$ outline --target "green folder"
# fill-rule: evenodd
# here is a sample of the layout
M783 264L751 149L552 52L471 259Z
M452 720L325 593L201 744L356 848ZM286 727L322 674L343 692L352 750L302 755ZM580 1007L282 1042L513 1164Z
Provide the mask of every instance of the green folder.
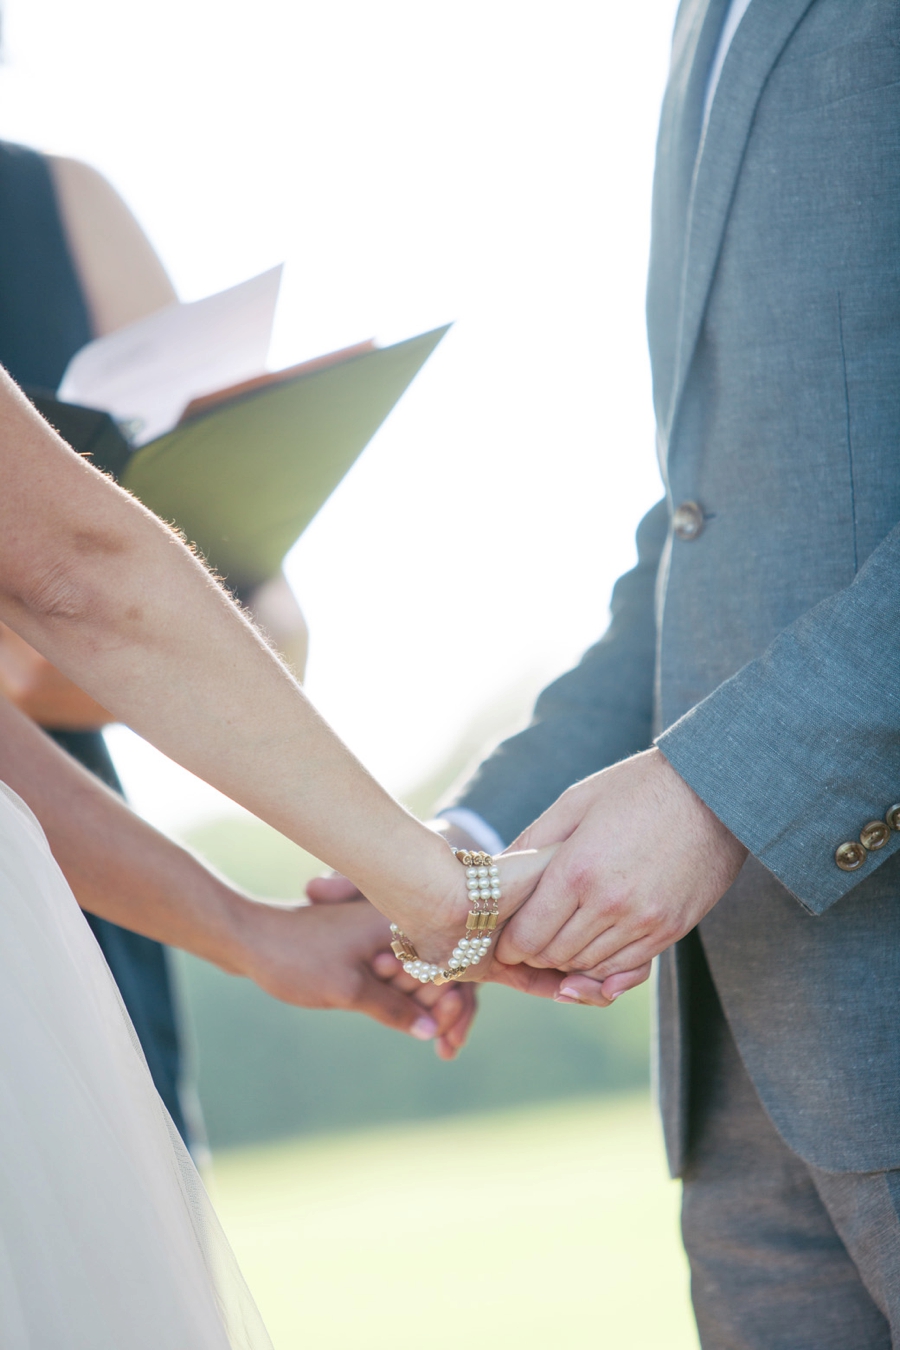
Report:
M175 429L131 453L107 415L61 404L36 391L27 391L38 409L79 450L93 454L97 463L115 473L121 482L158 515L178 526L218 573L238 590L245 590L273 576L288 551L358 457L446 332L448 325L392 346L365 351L232 397L183 420Z

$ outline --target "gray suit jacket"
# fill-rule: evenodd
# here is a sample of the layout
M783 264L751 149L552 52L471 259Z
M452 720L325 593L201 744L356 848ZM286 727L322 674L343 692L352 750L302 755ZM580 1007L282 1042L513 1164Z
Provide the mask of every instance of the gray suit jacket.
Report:
M700 926L706 956L742 1056L768 1112L787 1143L810 1162L837 1171L900 1167L900 834L895 830L850 873L836 866L834 850L900 801L900 16L896 0L754 0L729 50L703 142L699 145L703 88L726 0L682 0L658 142L648 313L660 458L667 495L639 527L639 565L615 587L609 631L575 669L543 692L530 728L506 742L483 766L461 799L510 839L570 783L656 740L674 766L751 851L739 880ZM683 943L660 959L660 1094L673 1172L683 1168L687 1121L689 950ZM687 500L701 504L705 527L693 540L677 537L670 526L674 509Z

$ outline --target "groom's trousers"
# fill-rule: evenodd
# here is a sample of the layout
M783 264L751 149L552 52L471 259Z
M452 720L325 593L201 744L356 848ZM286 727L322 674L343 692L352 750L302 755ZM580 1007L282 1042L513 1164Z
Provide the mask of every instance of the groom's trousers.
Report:
M744 1068L704 960L700 961L692 998L693 1102L688 1166L684 1176L683 1233L692 1273L692 1294L703 1350L885 1350L900 1346L900 1171L831 1173L809 1165L787 1147L771 1123Z

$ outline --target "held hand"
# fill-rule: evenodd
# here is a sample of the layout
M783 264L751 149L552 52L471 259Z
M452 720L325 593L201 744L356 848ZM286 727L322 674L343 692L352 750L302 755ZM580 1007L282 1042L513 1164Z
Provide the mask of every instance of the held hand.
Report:
M488 937L486 950L460 952L458 944L467 949L471 943L467 928L470 905L482 903L470 899L467 890L467 871L448 849L441 847L437 852L430 875L425 878L421 887L402 897L391 897L379 906L396 921L422 961L445 970L452 969L452 957L459 954L466 969L457 977L460 982L481 981L490 977L490 969L496 947L496 936ZM541 849L505 853L496 859L501 896L497 902L499 917L497 931L530 895L555 849L551 844ZM354 885L344 877L333 874L308 883L307 896L317 905L338 905L359 894ZM429 975L419 970L424 988Z
M505 965L495 957L487 976L489 982L498 983L535 997L552 998L559 1003L579 1002L599 1007L608 1007L621 994L647 980L651 971L650 962L636 970L618 973L605 982L589 980L584 990L568 989L569 982L563 980L564 972L547 969L539 970L524 964ZM452 846L475 849L478 843L455 823L442 818L430 822L430 827L443 834Z
M572 981L564 978L564 972L550 969L537 969L526 964L506 965L495 958L481 977L487 982L498 983L535 997L551 998L560 1003L580 1002L607 1008L621 994L645 981L649 976L651 968L650 962L637 969L618 973L604 982L579 977L579 988L568 989ZM313 905L342 903L361 898L361 894L351 881L336 872L310 880L305 892ZM476 842L454 825L440 819L429 823L432 828L438 830L456 847L476 849ZM475 1012L474 997L471 1010L438 1045L438 1053L442 1055L443 1041L453 1043L462 1028L467 1033ZM415 988L417 983L403 972L394 980L405 992ZM460 984L459 991L474 996L473 986ZM392 953L384 953L389 967ZM423 986L424 994L434 986Z
M441 1029L435 1041L435 1049L439 1059L453 1060L465 1044L477 1013L477 993L474 984L457 984L439 987L432 984L423 985L405 972L391 950L387 949L376 955L372 963L373 972L404 994L414 994L415 1000L441 1017ZM344 904L366 898L353 883L338 873L333 873L313 879L307 884L306 895L312 905Z
M694 793L656 748L607 769L571 788L515 842L518 848L542 847L552 840L563 841L531 898L510 921L498 942L498 958L507 965L526 964L578 972L603 983L601 999L622 991L621 984L635 973L646 972L651 959L690 931L732 885L748 852ZM598 1001L587 982L563 980L561 996L570 988L580 1001Z
M436 996L446 1000L456 996L463 1000L462 1010L456 1021L436 1042L437 1053L442 1058L452 1058L463 1045L477 1010L475 983L468 982L439 987L432 984L422 985L403 971L391 951L379 953L373 962L373 968L380 977L391 980L392 985L407 993L418 991L417 999L430 1006ZM560 983L566 979L564 972L545 969L536 969L526 965L507 966L494 959L483 978L487 982L498 983L530 995L565 1002L574 1001L559 996ZM357 888L347 878L335 873L310 880L305 892L313 905L342 905L362 898ZM587 981L590 997L582 1000L602 1007L609 1006L611 1000L605 999L597 981Z
M465 1045L477 1012L477 989L474 984L424 985L406 973L392 951L385 950L376 954L371 964L376 975L404 995L411 995L414 1001L431 1015L438 1027L434 1040L436 1055L443 1060L453 1060Z
M445 976L456 969L456 980L479 982L490 978L499 936L504 926L533 892L544 870L556 850L556 844L549 844L539 849L508 851L491 860L478 852L467 854L464 866L457 857L452 871L446 871L444 906L433 916L425 907L408 922L407 935L413 935L419 956L434 969L439 966ZM469 930L470 913L481 914L483 921L492 908L491 923L496 926L482 930ZM434 921L440 915L441 929ZM480 886L482 891L468 889Z
M337 1008L361 1012L386 1025L424 1040L435 1039L439 1057L451 1059L464 1041L473 1012L473 1001L463 989L424 987L406 977L387 948L390 935L387 921L364 900L344 905L320 908L305 906L292 909L259 903L246 906L242 912L242 929L238 946L240 957L234 972L251 978L268 993L286 1003L309 1008Z

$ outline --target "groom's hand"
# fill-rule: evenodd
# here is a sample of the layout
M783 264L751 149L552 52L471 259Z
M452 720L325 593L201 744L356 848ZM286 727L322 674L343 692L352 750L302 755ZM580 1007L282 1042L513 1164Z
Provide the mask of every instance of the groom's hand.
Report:
M505 927L498 943L498 959L511 966L520 963L582 973L601 983L607 1000L627 972L648 971L651 959L691 930L733 884L748 851L703 803L656 748L609 768L572 787L512 845L516 849L534 848L562 840L532 895ZM561 994L592 1002L590 981L577 978L562 981Z

